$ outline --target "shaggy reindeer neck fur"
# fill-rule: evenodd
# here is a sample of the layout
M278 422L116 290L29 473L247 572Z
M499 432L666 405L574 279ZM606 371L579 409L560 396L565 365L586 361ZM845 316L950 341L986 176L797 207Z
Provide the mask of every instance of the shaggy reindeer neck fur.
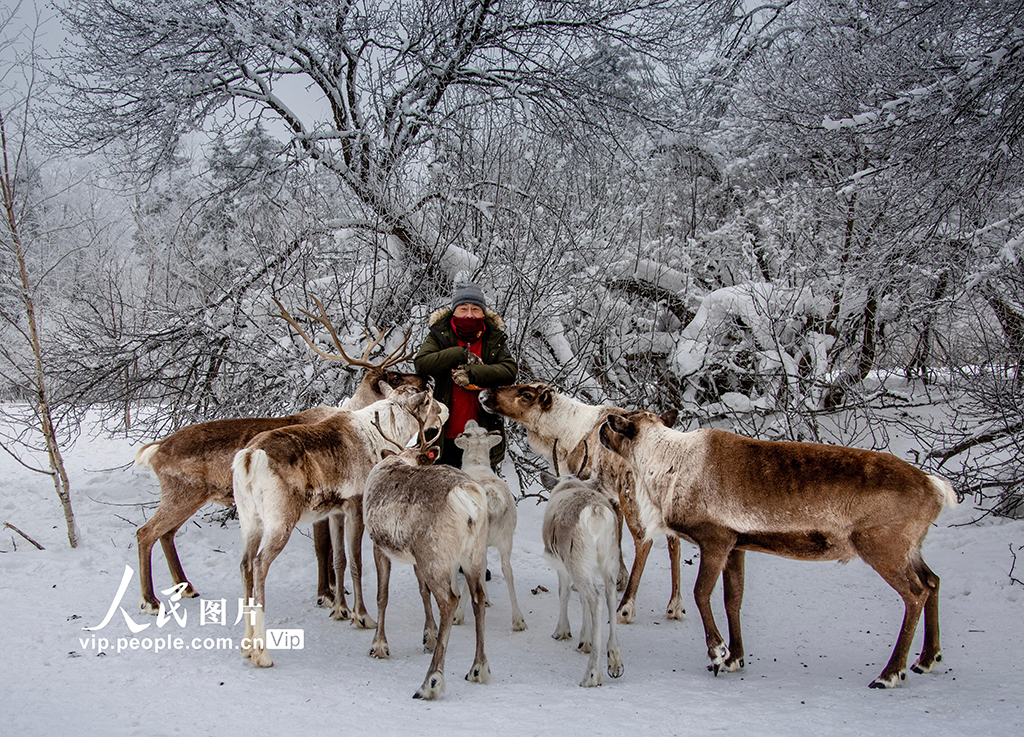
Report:
M565 464L569 456L582 455L580 446L599 422L609 414L622 411L610 405L593 406L583 403L554 391L552 395L553 400L551 408L540 415L540 419L535 426L526 428L528 432L528 441L535 450L552 460L555 440L559 442L560 453L565 456L559 460L560 465Z

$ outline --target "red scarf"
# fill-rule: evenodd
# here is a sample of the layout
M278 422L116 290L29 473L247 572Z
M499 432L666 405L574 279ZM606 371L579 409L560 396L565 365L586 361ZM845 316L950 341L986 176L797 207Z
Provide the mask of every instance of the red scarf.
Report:
M445 438L451 439L456 437L463 432L469 420L476 420L479 424L481 409L478 398L480 391L463 388L453 383L449 419L445 429ZM456 334L457 342L478 357L482 355L482 339L484 324L484 319L468 318L452 318L452 327ZM472 340L464 340L461 333L468 333Z

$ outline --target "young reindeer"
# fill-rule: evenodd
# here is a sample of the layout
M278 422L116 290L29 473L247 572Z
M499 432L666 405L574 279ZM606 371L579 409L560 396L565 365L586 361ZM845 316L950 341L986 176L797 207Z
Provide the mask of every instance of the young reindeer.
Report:
M391 560L413 564L427 614L424 636L425 649L433 648L433 656L423 683L413 697L433 701L445 692L445 656L458 600L457 577L460 566L465 574L472 600L476 627L476 650L474 662L465 680L481 683L489 682L490 672L484 650L485 597L482 572L488 537L488 500L486 491L463 471L447 466L432 466L437 451L428 448L421 435L421 446L396 453L385 451L384 458L367 477L363 505L366 530L373 541L378 580L378 621L376 634L369 652L370 657L385 659L390 655L385 630ZM429 597L432 593L439 607L440 626L435 635Z
M386 399L356 411L339 411L320 423L287 427L259 434L236 455L232 465L235 497L243 537L242 580L246 602L252 602L241 653L259 668L274 665L265 648L265 583L269 568L285 546L296 524L328 518L334 544L341 544L337 537L341 515L349 515L348 540L355 559L361 547L363 524L361 498L366 477L388 442L383 434L408 441L418 429L439 428L447 418L447 409L431 397L431 391L418 392L410 386L393 389L383 383L380 388ZM355 624L366 629L375 625L364 608L360 568L352 565ZM338 596L332 615L336 620L346 618ZM336 568L336 580L341 583L343 571Z
M891 658L871 688L892 688L905 679L907 657L922 609L925 615L924 646L912 670L927 673L941 660L938 607L939 579L922 560L921 547L929 527L945 505L956 507L956 495L947 480L928 474L891 455L859 449L808 443L761 441L710 428L684 433L667 428L652 412L640 411L607 418L600 431L601 443L630 463L637 482L637 495L647 536L668 533L690 539L700 547L700 566L693 594L704 625L712 671L736 671L745 664L739 617L744 583L744 551L753 550L803 560L848 560L860 556L905 600L905 615ZM727 648L715 624L709 597L721 573L731 641Z
M154 593L152 574L152 547L160 540L174 583L186 585L181 595L187 598L199 596L185 575L175 548L174 537L178 529L203 506L211 501L228 506L233 503L231 462L235 454L259 433L286 426L318 422L338 411L336 406L320 406L282 417L224 419L187 426L160 440L144 445L137 453L134 466L149 466L158 478L162 490L158 510L137 532L141 592L140 611L157 615L160 604ZM352 359L344 353L332 326L329 331L335 338L339 354L329 354L319 350L301 328L297 326L301 336L326 360L343 361L349 366L366 368L366 372L355 394L341 406L347 410L359 409L384 398L378 387L381 381L395 389L406 384L422 391L427 383L422 377L390 370L391 366L408 359L411 354L404 354L409 335L400 346L378 363L370 363L367 358L386 336L383 330L373 341L367 332L368 345L361 359ZM323 572L318 587L318 600L331 599L325 572L332 553L325 525L315 531L318 558ZM344 569L344 548L334 552L341 557ZM295 323L282 307L282 311L289 322ZM330 326L325 317L315 319ZM344 587L339 586L340 596L343 601Z
M494 473L490 464L490 449L501 442L500 432L484 430L475 420L466 422L465 431L455 439L455 445L463 450L462 470L484 489L487 496L488 518L488 530L487 547L497 547L500 556L502 572L508 588L512 607L512 631L526 631L527 625L517 602L510 559L517 520L517 512L514 498L506 482ZM464 618L464 605L468 583L461 595L455 614L455 624L461 624Z
M544 383L535 383L484 390L480 396L480 403L486 411L502 415L522 424L527 430L527 440L533 449L553 463L557 460L554 451L556 440L561 444L563 459L567 464L578 465L585 445L590 448L589 462L578 467L579 478L588 480L600 467L619 498L619 513L624 520L633 538L635 550L634 561L617 611L618 623L627 624L635 618L636 598L641 577L653 544L651 539L645 537L633 489L634 485L629 466L619 457L601 447L598 436L601 424L609 415L623 414L627 411L610 405L590 406L560 394ZM684 620L685 610L681 596L679 564L680 551L678 538L669 536L668 543L671 573L671 596L666 611L666 618ZM623 580L625 568L620 550L619 580Z
M588 482L571 475L558 477L557 447L553 450L555 477L542 471L541 482L550 493L543 521L542 534L546 555L558 573L560 612L558 623L552 637L557 640L572 639L567 612L571 586L579 592L582 608L582 629L577 650L591 654L580 687L600 687L602 680L599 652L601 628L599 597L595 581L600 580L603 584L609 619L609 630L607 642L607 667L609 676L619 678L624 670L616 630L616 618L614 614L614 583L618 565L618 523L613 504L604 490L604 481L601 469ZM581 467L586 465L586 456Z

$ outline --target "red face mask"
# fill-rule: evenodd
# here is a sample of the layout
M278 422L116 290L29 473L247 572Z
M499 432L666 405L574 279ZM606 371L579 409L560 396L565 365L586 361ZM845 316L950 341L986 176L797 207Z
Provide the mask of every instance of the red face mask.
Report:
M451 321L453 329L458 337L463 341L474 342L480 338L484 331L485 327L485 318L463 317L453 317Z

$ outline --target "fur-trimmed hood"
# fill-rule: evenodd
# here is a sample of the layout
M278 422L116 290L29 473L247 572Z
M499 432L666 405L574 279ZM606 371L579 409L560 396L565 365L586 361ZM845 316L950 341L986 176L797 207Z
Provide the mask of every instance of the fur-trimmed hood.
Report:
M451 317L454 311L451 307L444 307L435 311L430 315L429 323L430 327L447 322ZM490 320L496 329L503 331L506 327L502 317L493 310L489 308L484 309L485 320Z

